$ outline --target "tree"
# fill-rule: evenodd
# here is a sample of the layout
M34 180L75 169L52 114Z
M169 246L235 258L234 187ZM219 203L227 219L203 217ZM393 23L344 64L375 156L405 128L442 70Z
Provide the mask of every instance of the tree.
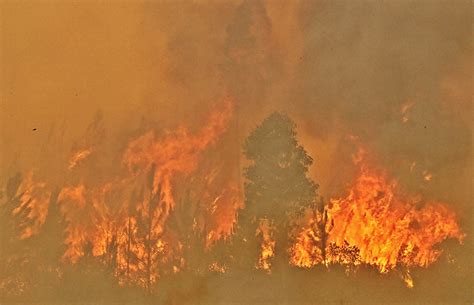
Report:
M289 240L288 236L291 226L291 219L301 214L303 210L313 204L316 194L317 186L307 175L308 170L313 161L296 139L296 124L286 115L276 112L267 117L247 138L244 145L244 154L251 163L245 170L245 209L239 213L239 226L238 239L248 243L255 239L255 234L262 219L270 223L272 230L272 235L275 241L275 257L282 265L288 262L286 252ZM255 249L255 244L250 247Z
M184 267L189 275L192 273L202 273L207 269L205 250L205 227L202 228L197 225L197 219L202 216L203 212L200 202L201 198L193 198L190 191L188 189L176 204L171 215L169 223L169 230L175 234L182 246L176 262L175 262L177 266ZM185 266L181 266L180 259L184 259Z
M63 270L61 260L66 248L64 241L65 235L66 222L59 205L58 200L58 196L60 189L56 187L51 194L46 217L41 229L38 233L27 240L29 247L29 251L34 257L32 264L32 268L36 274L35 278L38 285L36 294L45 297L51 297L56 293L60 286L60 280Z
M136 191L134 190L131 195L131 197L128 203L128 209L126 226L125 230L126 242L126 246L124 255L126 264L125 265L125 270L122 270L122 275L125 274L127 284L130 284L132 279L131 272L131 266L136 265L138 260L137 256L132 249L132 245L136 243L136 237L135 239L133 220L135 220L137 215L136 209L136 205L139 199Z
M159 257L163 251L162 246L160 242L163 238L166 219L169 212L169 208L165 201L162 189L162 185L160 181L154 189L155 181L156 166L153 164L148 173L147 182L147 192L140 195L142 199L141 204L140 211L137 216L137 241L143 245L143 252L138 259L143 267L144 285L149 295L152 290L152 286L156 280L158 271Z
M39 233L31 238L31 243L32 247L37 249L39 258L44 262L46 268L52 268L58 265L66 249L66 246L64 242L65 237L66 221L60 209L58 198L59 190L57 187L51 194L47 215Z
M21 224L26 220L21 218L26 213L14 213L20 204L20 200L18 192L23 178L21 174L17 174L9 178L5 187L5 191L1 193L0 216L0 262L0 295L7 297L17 296L22 294L29 288L30 284L28 280L28 273L17 267L29 261L29 256L25 242L20 239L22 228Z

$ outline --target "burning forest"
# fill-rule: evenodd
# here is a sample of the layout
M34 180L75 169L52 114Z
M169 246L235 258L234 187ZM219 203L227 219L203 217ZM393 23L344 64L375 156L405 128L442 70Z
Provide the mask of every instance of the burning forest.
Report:
M2 62L2 152L0 180L0 304L433 304L472 304L472 123L468 114L471 104L472 55L468 36L470 20L461 2L453 8L439 2L420 9L415 3L377 4L370 2L291 1L286 4L269 1L232 1L219 3L131 3L117 6L98 3L52 5L3 3L5 52ZM44 45L26 33L36 27L48 44ZM62 52L50 46L62 44ZM411 20L401 17L409 10ZM428 40L421 44L418 33Z

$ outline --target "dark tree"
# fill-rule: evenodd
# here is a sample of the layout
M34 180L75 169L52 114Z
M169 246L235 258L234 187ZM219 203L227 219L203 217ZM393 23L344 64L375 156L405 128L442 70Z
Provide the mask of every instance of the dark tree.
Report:
M35 293L38 297L42 297L46 298L51 297L60 289L60 281L63 271L62 257L66 249L65 238L66 221L61 211L58 201L59 188L56 188L51 194L48 208L48 212L40 231L35 235L30 238L27 242L30 249L29 251L34 257L32 261L32 268L36 274L35 277L37 285Z
M144 267L144 283L148 294L151 294L152 286L154 283L154 278L158 272L158 263L160 259L161 248L158 243L162 238L164 234L164 229L166 217L169 213L169 208L165 201L162 189L162 183L158 183L156 190L154 188L156 167L154 163L149 171L146 183L147 191L139 196L144 199L141 204L141 212L137 215L138 233L138 241L144 244L144 255L139 259Z
M23 294L25 289L31 286L28 280L29 273L17 267L26 264L29 260L28 248L24 241L20 240L20 236L22 231L22 224L26 220L20 218L26 213L14 213L14 211L20 204L20 197L18 193L22 178L21 173L17 174L9 178L6 184L5 191L1 194L0 217L0 294L6 298Z
M67 264L63 273L61 281L61 289L55 292L64 304L78 303L95 304L116 304L120 295L120 289L116 279L110 271L109 267L103 257L99 256L94 256L93 251L94 246L92 242L88 240L83 247L83 254L75 264Z
M134 190L129 201L128 206L127 223L125 231L126 237L126 246L125 253L126 263L126 267L124 271L122 270L124 273L128 283L132 282L131 281L131 266L137 264L138 259L136 255L132 250L132 245L136 243L136 239L133 230L132 222L132 218L137 216L136 208L136 204L139 199L136 191Z
M275 258L282 264L286 264L288 260L286 251L289 241L288 235L291 228L291 219L300 214L306 207L310 207L314 202L316 194L317 186L307 175L308 170L313 161L296 139L296 124L286 115L276 112L268 117L249 135L244 145L244 154L251 163L245 170L245 208L239 215L239 231L237 237L240 241L247 242L245 249L255 248L255 233L261 219L268 219L274 229L273 235L276 243L275 248ZM254 252L252 259L255 259Z
M205 227L200 227L196 225L197 219L203 215L200 199L193 198L189 190L184 192L184 195L177 201L169 221L169 228L177 237L182 245L182 253L178 254L179 260L183 258L185 262L185 268L187 273L202 273L207 270L205 248ZM181 265L179 261L175 261L177 266Z
M50 269L58 265L66 249L65 238L66 221L60 209L58 201L59 189L55 189L51 194L48 208L48 212L40 231L37 235L32 237L30 242L33 248L37 248L38 257L44 264L46 269Z

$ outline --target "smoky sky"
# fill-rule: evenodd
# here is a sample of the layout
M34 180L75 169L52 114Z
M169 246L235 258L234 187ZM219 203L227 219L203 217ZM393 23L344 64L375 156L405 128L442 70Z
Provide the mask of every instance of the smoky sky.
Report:
M327 196L341 195L354 174L351 158L358 144L367 147L375 157L378 165L400 180L402 186L412 192L422 192L429 198L449 202L461 213L471 212L472 124L470 120L472 88L472 52L471 7L469 1L338 1L223 1L63 2L53 1L29 2L3 1L2 6L2 46L1 163L3 179L14 171L38 167L46 172L57 164L65 162L72 147L81 141L99 114L105 128L100 141L112 160L123 151L126 141L145 128L172 129L182 125L199 128L214 105L230 95L237 107L232 124L222 144L222 156L230 167L241 167L241 147L244 138L265 116L274 111L285 112L296 121L300 140L316 162L310 172L320 185L320 194ZM52 133L59 135L53 143L47 142ZM429 182L423 179L424 172L433 176ZM349 134L358 137L357 143L348 139ZM403 114L403 105L409 105Z

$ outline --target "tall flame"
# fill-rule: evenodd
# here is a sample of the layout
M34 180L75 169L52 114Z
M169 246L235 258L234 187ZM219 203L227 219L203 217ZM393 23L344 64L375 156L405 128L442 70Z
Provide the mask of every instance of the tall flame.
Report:
M190 132L183 125L173 132L167 132L159 138L153 129L129 142L122 156L122 164L125 170L121 174L108 181L97 184L83 181L63 186L58 195L57 201L64 216L66 228L65 244L67 248L63 258L75 263L85 255L100 256L108 255L115 260L116 268L115 272L120 281L134 282L148 288L158 277L158 266L161 261L171 259L172 247L179 247L179 243L170 239L170 235L166 230L166 223L175 205L174 186L178 177L186 177L198 168L202 153L218 140L227 129L233 110L233 103L227 100L210 114L207 120L207 124L195 133ZM18 207L13 211L14 215L21 213L28 221L21 229L21 238L27 238L37 233L45 220L51 195L51 186L44 182L37 182L32 171L24 176L17 193L19 201ZM220 195L213 201L209 199L210 222L215 224L210 226L207 243L209 244L231 233L232 224L223 224L231 217L223 206L239 206L238 192L229 185L228 189L220 190ZM70 158L67 170L72 171L92 153L92 148L82 148L75 151ZM98 129L97 123L90 130ZM227 201L233 204L222 204ZM180 266L175 266L175 272Z

